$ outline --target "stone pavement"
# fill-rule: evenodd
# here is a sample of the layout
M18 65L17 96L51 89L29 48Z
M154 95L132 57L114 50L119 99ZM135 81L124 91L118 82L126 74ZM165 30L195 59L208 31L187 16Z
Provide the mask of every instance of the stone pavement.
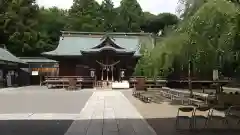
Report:
M154 131L142 117L135 108L128 100L120 91L96 91L90 98L81 112L78 118L72 124L68 130L64 135L76 135L74 134L83 135L156 135L155 131Z
M104 90L100 91L81 91L77 92L53 91L47 91L39 87L27 87L27 89L21 88L21 89L5 91L0 94L1 107L0 114L0 132L9 135L13 134L24 135L33 135L31 134L39 135L44 131L43 135L51 135L55 134L62 135L156 135L155 131L153 130L136 109L122 93L121 91L108 91Z

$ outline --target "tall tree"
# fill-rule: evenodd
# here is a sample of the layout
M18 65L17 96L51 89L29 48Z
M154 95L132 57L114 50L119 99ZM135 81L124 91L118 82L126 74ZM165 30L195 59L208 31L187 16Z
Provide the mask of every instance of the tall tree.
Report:
M38 23L37 21L38 11L38 7L36 4L35 0L10 0L5 3L6 7L6 9L3 15L3 22L4 22L1 27L4 29L4 34L7 40L5 43L8 49L9 49L14 53L18 55L22 55L22 54L32 50L37 42L38 40L38 33L35 31Z
M119 11L119 16L118 20L120 25L120 28L118 28L118 31L131 32L140 32L141 30L141 24L143 23L144 19L144 14L140 5L137 1L138 0L122 0L120 4Z
M46 8L41 8L40 11L38 19L39 19L39 24L41 24L42 25L38 25L38 30L41 34L42 37L45 41L46 42L44 47L42 49L46 51L46 49L48 50L52 50L53 48L57 46L61 32L59 31L64 30L65 25L67 22L67 11L60 9L56 7L52 7L54 8L44 9Z
M7 35L6 37L4 30L5 32L5 24L6 24L5 22L6 16L5 14L7 10L8 5L7 1L0 1L0 40L1 38L0 43L1 47L2 46L6 45L5 44L8 40Z
M162 13L157 16L149 19L148 19L144 25L142 27L143 31L146 32L157 33L161 30L162 31L167 27L172 25L176 25L179 21L179 19L176 15L169 13Z
M94 0L74 0L73 3L73 5L69 11L69 19L67 27L67 29L78 31L102 31L102 28L101 23L102 19L99 11L100 9L100 5Z
M211 79L212 75L212 70L216 68L216 67L220 69L220 71L224 71L223 69L227 64L226 68L230 66L235 67L240 66L235 63L240 63L236 60L234 64L232 60L237 58L232 54L239 54L240 54L236 43L240 41L239 38L239 6L227 0L208 0L203 4L195 11L187 11L192 13L192 15L185 17L182 22L177 25L177 28L168 35L165 35L158 44L151 52L147 57L151 64L146 72L151 73L155 73L151 75L154 76L156 72L152 71L159 71L163 69L165 71L171 71L168 69L175 69L170 72L175 72L174 74L181 72L185 73L187 75L189 59L192 61L192 70L193 75L199 79ZM235 69L230 69L233 71ZM238 56L238 60L239 60L239 55ZM151 72L148 70L152 70Z
M179 0L180 6L181 7L183 8L180 10L181 18L188 18L195 14L201 6L207 2L209 0Z
M100 9L102 16L102 21L103 31L115 31L116 27L115 29L115 23L116 13L115 11L113 2L110 0L103 0L102 4L101 5L101 11Z

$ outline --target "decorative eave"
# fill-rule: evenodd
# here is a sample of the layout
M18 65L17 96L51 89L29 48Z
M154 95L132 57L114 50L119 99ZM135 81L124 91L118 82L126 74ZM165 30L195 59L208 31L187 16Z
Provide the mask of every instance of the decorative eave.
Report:
M133 54L136 52L134 51L128 51L125 49L117 49L113 47L109 46L103 46L105 47L94 49L87 49L79 51L83 54L96 53L98 53L104 51L112 51L119 54Z
M122 47L118 45L114 42L116 40L114 38L107 34L105 35L101 38L101 39L100 43L96 46L90 49L99 49L107 46L108 48L108 46L118 49L124 49L126 48L122 48Z

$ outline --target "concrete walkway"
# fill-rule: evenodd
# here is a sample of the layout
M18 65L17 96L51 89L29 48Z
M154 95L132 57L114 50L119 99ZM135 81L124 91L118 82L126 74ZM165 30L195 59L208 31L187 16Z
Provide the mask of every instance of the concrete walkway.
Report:
M157 135L154 131L146 122L135 108L128 100L120 91L97 91L92 95L81 112L79 117L72 124L68 130L64 135L76 135L74 134L83 135Z

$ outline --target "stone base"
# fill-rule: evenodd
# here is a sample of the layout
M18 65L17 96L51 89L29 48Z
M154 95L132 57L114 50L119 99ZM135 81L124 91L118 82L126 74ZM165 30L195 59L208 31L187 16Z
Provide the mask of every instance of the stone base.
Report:
M112 89L129 89L130 87L130 85L128 81L123 81L121 82L112 82Z

